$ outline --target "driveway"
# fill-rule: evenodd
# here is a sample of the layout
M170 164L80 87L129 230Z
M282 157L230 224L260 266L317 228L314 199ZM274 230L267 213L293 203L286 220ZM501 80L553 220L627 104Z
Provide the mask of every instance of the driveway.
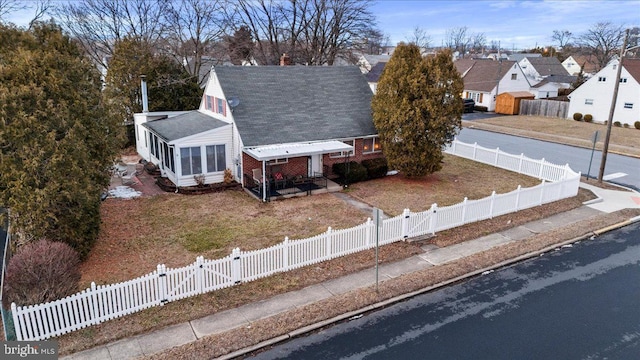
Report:
M490 118L505 116L507 116L508 115L501 114L497 114L494 112L480 112L476 111L472 113L463 113L462 118L462 120L472 121L475 120L480 120Z

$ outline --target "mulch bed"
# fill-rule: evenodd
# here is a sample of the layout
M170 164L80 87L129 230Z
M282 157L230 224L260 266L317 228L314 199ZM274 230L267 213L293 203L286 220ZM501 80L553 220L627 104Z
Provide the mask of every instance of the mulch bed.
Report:
M230 183L223 183L207 184L199 186L181 187L177 188L173 182L167 178L161 177L156 177L156 183L163 191L168 192L176 192L181 194L190 195L194 195L218 192L229 190L241 190L242 187L240 183L233 181Z

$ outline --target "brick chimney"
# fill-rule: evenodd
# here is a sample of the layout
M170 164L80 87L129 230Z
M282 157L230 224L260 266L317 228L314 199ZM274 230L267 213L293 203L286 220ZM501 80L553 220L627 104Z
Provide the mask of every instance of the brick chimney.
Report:
M291 65L291 60L289 56L285 53L284 52L280 58L280 66L287 66Z

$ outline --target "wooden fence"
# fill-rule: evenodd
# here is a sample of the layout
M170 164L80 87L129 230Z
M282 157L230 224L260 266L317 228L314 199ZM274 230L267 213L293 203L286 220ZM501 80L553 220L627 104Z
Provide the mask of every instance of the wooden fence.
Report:
M537 99L539 100L522 100L520 104L520 108L519 115L529 115L549 117L566 118L568 117L569 102Z
M60 335L155 306L228 287L375 247L375 225L369 218L365 223L346 229L335 230L330 228L324 233L306 239L292 240L286 239L281 243L265 249L244 252L236 247L229 256L215 260L207 260L199 256L194 263L185 267L172 269L159 264L155 271L136 279L121 283L99 286L92 283L90 288L66 298L39 305L21 306L11 305L17 340L41 340ZM455 140L446 152L542 179L542 183L534 187L517 189L505 194L493 194L480 200L465 200L455 205L443 207L433 204L429 210L415 213L406 208L401 215L381 221L378 228L379 244L384 245L412 237L424 235L559 200L577 195L581 175L571 170L568 165L561 166L549 163L544 160L534 160L522 155L511 155L498 150L487 149L475 144L466 144Z

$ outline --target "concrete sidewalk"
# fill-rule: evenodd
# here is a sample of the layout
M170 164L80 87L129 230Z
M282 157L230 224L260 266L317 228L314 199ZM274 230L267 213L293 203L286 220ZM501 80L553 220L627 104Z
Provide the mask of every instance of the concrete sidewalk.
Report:
M62 359L89 359L93 360L108 359L129 359L152 354L177 346L183 345L212 334L223 332L242 326L250 326L252 322L265 318L359 288L375 285L375 272L369 269L294 291L278 295L266 300L213 314L206 317L182 323L149 333L138 335L67 356ZM537 234L548 232L589 218L627 208L640 208L640 194L632 192L605 190L584 183L580 185L594 192L599 198L579 208L493 234L459 244L443 248L432 245L423 246L424 253L397 262L380 265L378 278L382 281L459 259L507 243L526 239Z

